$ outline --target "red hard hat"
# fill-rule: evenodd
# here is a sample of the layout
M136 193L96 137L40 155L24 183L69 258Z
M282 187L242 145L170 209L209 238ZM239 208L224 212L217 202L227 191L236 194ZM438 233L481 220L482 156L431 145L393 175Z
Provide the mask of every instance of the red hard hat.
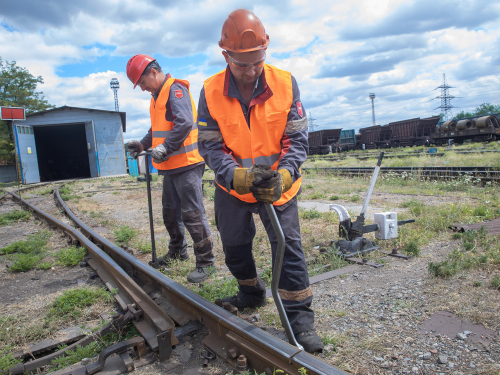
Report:
M266 49L269 43L269 37L266 33L263 25L259 18L251 11L244 9L239 9L234 11L229 15L224 24L222 30L219 45L222 49L238 53Z
M139 80L146 67L153 61L155 61L155 59L147 55L142 54L138 54L130 58L127 64L126 69L127 75L130 80L134 85L134 89L136 87Z

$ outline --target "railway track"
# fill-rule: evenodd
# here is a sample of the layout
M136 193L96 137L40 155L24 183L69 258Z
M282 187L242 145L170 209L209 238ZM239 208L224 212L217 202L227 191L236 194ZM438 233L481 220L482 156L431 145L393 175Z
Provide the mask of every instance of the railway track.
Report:
M380 174L390 174L402 177L414 177L447 180L461 178L467 178L478 179L482 182L486 182L490 181L496 183L500 183L500 171L493 168L495 167L393 167L380 167ZM301 169L306 173L315 172L321 174L336 174L346 176L368 176L373 174L374 168L370 167L325 167L317 168L305 167Z
M21 374L39 369L78 345L85 345L112 330L132 322L142 336L116 344L101 353L97 362L66 373L91 375L102 369L108 357L115 353L121 357L128 371L133 369L133 362L127 354L130 348L134 348L139 357L143 357L150 351L155 352L161 361L166 361L170 358L173 346L178 343L178 337L189 331L193 324L203 324L211 333L202 341L211 351L242 372L248 367L260 373L272 374L276 370L280 370L290 375L299 375L304 369L311 375L346 373L301 350L275 337L237 316L237 311L230 305L217 306L169 278L159 271L145 264L118 246L96 233L73 213L62 200L56 186L55 193L56 203L72 221L71 225L49 214L18 196L15 191L7 193L41 218L63 231L69 238L72 243L86 247L91 257L88 263L96 271L109 290L118 290L114 297L124 313L113 317L112 321L98 332L46 357L19 364L10 370L12 374ZM153 293L160 295L162 302L154 301L148 296Z

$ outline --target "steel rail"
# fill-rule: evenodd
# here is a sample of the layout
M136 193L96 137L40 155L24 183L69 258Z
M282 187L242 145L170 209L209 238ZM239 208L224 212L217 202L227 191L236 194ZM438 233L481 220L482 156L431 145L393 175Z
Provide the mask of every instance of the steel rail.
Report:
M168 359L171 353L171 346L179 343L174 334L174 324L170 317L153 301L149 297L125 271L105 252L76 229L60 221L13 193L9 192L12 196L52 225L60 228L87 248L92 258L92 266L103 280L110 280L106 284L109 289L116 289L120 290L114 297L124 311L134 311L137 315L137 319L132 322L145 339L152 350L159 352L161 358ZM36 370L37 362L27 362L23 367L24 372ZM56 188L57 198L62 201ZM140 319L139 315L143 315L144 319Z
M310 375L338 375L346 373L322 361L318 358L295 347L273 336L268 333L210 302L183 286L175 282L159 271L140 261L113 243L97 234L89 227L78 219L62 200L56 191L56 195L61 206L66 213L76 224L84 234L90 237L101 246L104 252L113 260L144 289L160 292L168 304L163 309L176 323L182 326L193 320L201 321L211 332L203 341L211 350L231 364L235 366L237 357L233 353L243 354L248 360L249 365L258 372L272 371L277 368L291 375L299 375L299 369L304 367Z

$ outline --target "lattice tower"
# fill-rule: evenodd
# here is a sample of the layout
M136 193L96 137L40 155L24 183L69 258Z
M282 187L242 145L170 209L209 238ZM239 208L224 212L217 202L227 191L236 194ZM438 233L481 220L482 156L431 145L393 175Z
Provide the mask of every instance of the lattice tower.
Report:
M451 105L451 100L456 97L449 94L449 89L454 87L448 85L446 81L445 75L443 72L443 84L434 90L441 89L441 95L436 97L435 99L440 99L441 105L434 110L440 109L444 117L444 121L450 120L453 116L451 109L454 108L457 108Z
M115 111L119 112L119 108L117 92L119 88L119 80L118 82L117 78L112 78L112 79L110 82L110 86L114 93L115 109Z

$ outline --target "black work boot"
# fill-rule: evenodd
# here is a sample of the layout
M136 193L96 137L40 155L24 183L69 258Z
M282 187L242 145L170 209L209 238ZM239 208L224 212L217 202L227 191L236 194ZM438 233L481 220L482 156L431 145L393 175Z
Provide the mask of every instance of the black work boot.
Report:
M238 311L242 311L246 308L256 308L265 306L267 304L267 300L265 296L265 291L263 295L259 293L259 295L255 294L250 294L244 293L240 291L236 296L227 297L222 299L222 302L227 302L238 309Z
M309 353L322 352L324 347L322 340L317 334L314 330L309 330L296 334L295 337L298 343L303 346L304 350Z

